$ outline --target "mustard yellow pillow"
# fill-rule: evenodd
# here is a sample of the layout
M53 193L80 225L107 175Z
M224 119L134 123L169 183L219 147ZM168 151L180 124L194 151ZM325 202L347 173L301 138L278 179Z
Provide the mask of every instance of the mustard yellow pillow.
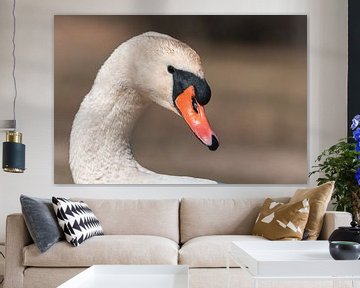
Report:
M260 211L252 232L253 235L262 236L270 240L302 240L303 234L309 215L309 203L307 199L295 203L291 203L286 204L274 201L268 197L265 201Z
M310 206L310 211L308 221L306 227L305 226L304 240L316 240L318 237L321 231L323 223L323 219L328 205L331 199L332 194L334 187L334 181L331 181L314 188L304 189L298 189L294 195L291 199L289 203L294 203L308 198Z

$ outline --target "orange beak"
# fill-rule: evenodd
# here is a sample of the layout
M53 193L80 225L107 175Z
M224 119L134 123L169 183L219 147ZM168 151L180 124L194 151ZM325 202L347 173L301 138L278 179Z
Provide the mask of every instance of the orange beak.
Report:
M180 94L175 98L175 103L182 116L190 128L200 141L207 146L212 151L218 149L219 143L217 137L211 128L206 116L204 106L200 105L197 101L195 95L195 89L192 85L187 88Z

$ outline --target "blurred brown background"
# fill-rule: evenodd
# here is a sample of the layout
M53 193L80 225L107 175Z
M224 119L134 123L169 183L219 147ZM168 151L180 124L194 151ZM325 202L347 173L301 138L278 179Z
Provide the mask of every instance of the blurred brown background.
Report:
M159 173L207 178L230 184L303 184L307 182L307 22L306 16L256 16L55 16L54 87L54 139L54 177L56 185L73 183L68 162L69 137L73 119L83 98L90 90L98 69L117 46L131 37L147 31L155 31L168 34L186 43L201 56L206 78L212 89L212 99L206 107L207 116L220 141L220 148L213 153L198 141L181 118L155 104L151 106L141 118L134 132L132 143L135 158L145 167Z

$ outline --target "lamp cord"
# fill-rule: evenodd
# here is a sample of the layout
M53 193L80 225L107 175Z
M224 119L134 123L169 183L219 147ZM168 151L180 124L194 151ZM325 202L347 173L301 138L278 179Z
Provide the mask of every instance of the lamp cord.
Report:
M15 131L16 129L16 107L17 93L18 95L17 89L16 74L15 76L16 68L16 58L15 54L16 46L15 40L16 32L16 17L15 12L16 4L16 0L13 0L12 14L13 18L13 30L12 39L13 51L12 49L13 64L12 75L14 87L14 91L13 108L13 119L15 122Z

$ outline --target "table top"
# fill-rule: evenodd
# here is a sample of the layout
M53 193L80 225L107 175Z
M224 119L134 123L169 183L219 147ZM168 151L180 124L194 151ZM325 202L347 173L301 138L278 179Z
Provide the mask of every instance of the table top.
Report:
M96 288L100 287L113 288L117 287L128 288L188 288L189 283L188 274L188 266L182 265L94 265L62 284L57 288Z
M263 241L259 242L251 241L234 241L231 246L231 255L239 265L245 267L253 276L260 277L316 277L360 277L360 260L334 260L329 253L329 245L328 241Z

